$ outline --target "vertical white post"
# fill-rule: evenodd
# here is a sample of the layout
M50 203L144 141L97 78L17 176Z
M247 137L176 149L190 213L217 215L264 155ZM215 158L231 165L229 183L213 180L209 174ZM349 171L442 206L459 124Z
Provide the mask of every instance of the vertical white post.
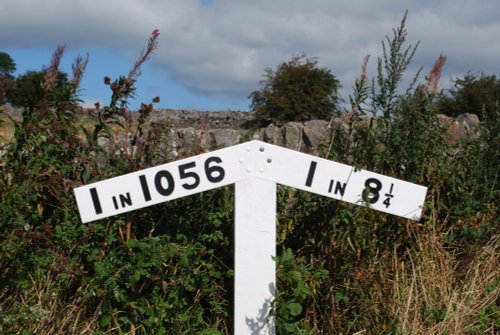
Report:
M235 264L234 335L275 335L275 321L274 316L271 312L271 304L275 296L275 262L272 258L276 252L276 183L258 178L252 178L235 183Z

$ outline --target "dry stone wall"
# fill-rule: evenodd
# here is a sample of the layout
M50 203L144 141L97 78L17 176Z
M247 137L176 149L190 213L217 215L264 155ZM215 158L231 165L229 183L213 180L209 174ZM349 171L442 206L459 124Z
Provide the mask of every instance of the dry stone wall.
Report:
M318 154L318 149L330 132L340 123L340 119L335 119L330 122L322 120L314 120L303 122L290 122L280 126L272 124L260 129L253 121L255 116L250 112L226 111L214 111L210 112L178 109L157 109L150 114L150 121L155 122L167 123L171 125L170 132L168 136L169 149L176 156L181 156L196 152L210 151L219 148L228 147L249 140L256 139L306 153ZM475 134L480 121L475 114L462 114L455 118L439 114L439 118L449 129L448 136L450 141ZM20 115L18 110L3 108L2 113L19 119Z
M248 112L223 111L219 112L201 112L190 110L158 110L151 114L151 120L155 122L168 122L172 125L170 140L172 147L181 155L183 151L188 152L210 150L218 148L231 146L249 140L256 139L308 153L316 153L317 149L331 128L331 124L323 120L313 120L302 123L296 122L290 122L280 126L271 124L263 128L258 128L253 121L253 114Z
M161 109L155 111L151 116L153 121L166 121L171 123L172 127L170 138L172 147L179 152L184 151L188 152L210 150L218 148L231 146L247 140L256 139L306 153L317 154L319 146L323 143L327 135L340 123L340 119L335 119L330 122L322 120L314 120L303 122L289 122L281 126L271 124L263 128L256 128L253 122L253 114L248 112L225 111L215 112L203 112L191 110L181 110ZM476 130L479 124L479 118L474 114L462 114L455 118L439 114L439 119L448 126L450 142L459 138L472 135Z

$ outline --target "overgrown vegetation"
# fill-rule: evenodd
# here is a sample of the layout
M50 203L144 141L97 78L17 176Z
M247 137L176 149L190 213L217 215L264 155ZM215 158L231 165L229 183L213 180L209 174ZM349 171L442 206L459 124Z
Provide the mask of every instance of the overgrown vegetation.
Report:
M80 224L72 188L174 159L166 154L168 124L146 124L154 103L144 104L135 119L127 111L127 101L132 98L140 68L157 46L158 32L154 32L129 74L114 80L104 78L111 90L111 103L86 115L95 121L91 127L81 127L82 110L78 106L78 85L86 67L86 57L76 59L71 80L58 82L58 61L65 49L57 49L42 82L44 93L35 107L23 109L22 120L15 121L15 133L0 159L0 334L228 334L232 332L232 300L233 256L232 235L233 189L223 188L87 224ZM439 110L437 83L446 58L441 55L423 83L417 77L408 88L402 87L403 77L415 50L406 46L405 18L385 42L374 81L366 72L367 56L350 100L351 109L342 114L343 126L333 127L322 149L324 157L429 186L423 218L419 223L283 187L278 192L278 292L275 306L278 334L497 334L499 330L499 208L500 117L497 103L492 116L483 122L476 136L448 144L445 130L436 115Z

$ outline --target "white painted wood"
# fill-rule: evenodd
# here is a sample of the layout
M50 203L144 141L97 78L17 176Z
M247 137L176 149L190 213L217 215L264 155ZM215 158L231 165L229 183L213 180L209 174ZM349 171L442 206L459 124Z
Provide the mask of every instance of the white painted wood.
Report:
M275 295L275 275L276 267L273 258L276 252L276 183L258 178L251 178L235 183L235 263L234 330L234 335L275 335L275 322L274 313L271 314L271 305Z
M368 206L376 210L418 221L421 216L422 208L428 188L391 177L364 170L357 170L352 166L347 165L262 142L257 142L258 150L255 150L256 176L281 184L335 199L344 201L363 206ZM364 201L362 195L366 187L365 184L371 179L378 180L380 187L378 199L371 204Z
M251 159L252 151L252 143L246 143L165 164L86 185L73 189L76 199L81 219L85 223L183 197L220 187L232 184L253 175L253 170L248 170L248 164L253 164ZM157 177L160 184L160 192L162 188L164 194L158 192L155 183ZM147 185L149 198L145 194L143 183ZM219 175L223 170L223 176Z
M251 141L246 143L135 172L80 187L74 190L81 218L84 223L96 220L227 185L251 178L257 177L310 192L359 205L368 206L376 210L418 221L421 216L422 208L427 191L426 187L364 170L357 171L354 167L258 141ZM362 197L368 181L375 179L380 183L378 200L368 204ZM159 188L167 189L174 183L172 192L165 195L158 191L155 183L158 173L163 174ZM224 177L214 181L207 178L207 172L217 178L220 168L224 171ZM148 185L150 199L146 199L143 183ZM215 159L209 162L207 170L207 160ZM96 203L101 207L96 209ZM170 183L167 175L171 176Z

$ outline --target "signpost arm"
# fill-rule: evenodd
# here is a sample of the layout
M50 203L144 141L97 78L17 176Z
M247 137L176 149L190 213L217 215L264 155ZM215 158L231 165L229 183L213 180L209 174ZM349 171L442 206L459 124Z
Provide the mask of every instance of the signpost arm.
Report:
M234 312L234 334L241 335L275 335L275 320L271 308L275 295L275 262L272 258L276 252L276 183L255 177L235 183L235 289Z

